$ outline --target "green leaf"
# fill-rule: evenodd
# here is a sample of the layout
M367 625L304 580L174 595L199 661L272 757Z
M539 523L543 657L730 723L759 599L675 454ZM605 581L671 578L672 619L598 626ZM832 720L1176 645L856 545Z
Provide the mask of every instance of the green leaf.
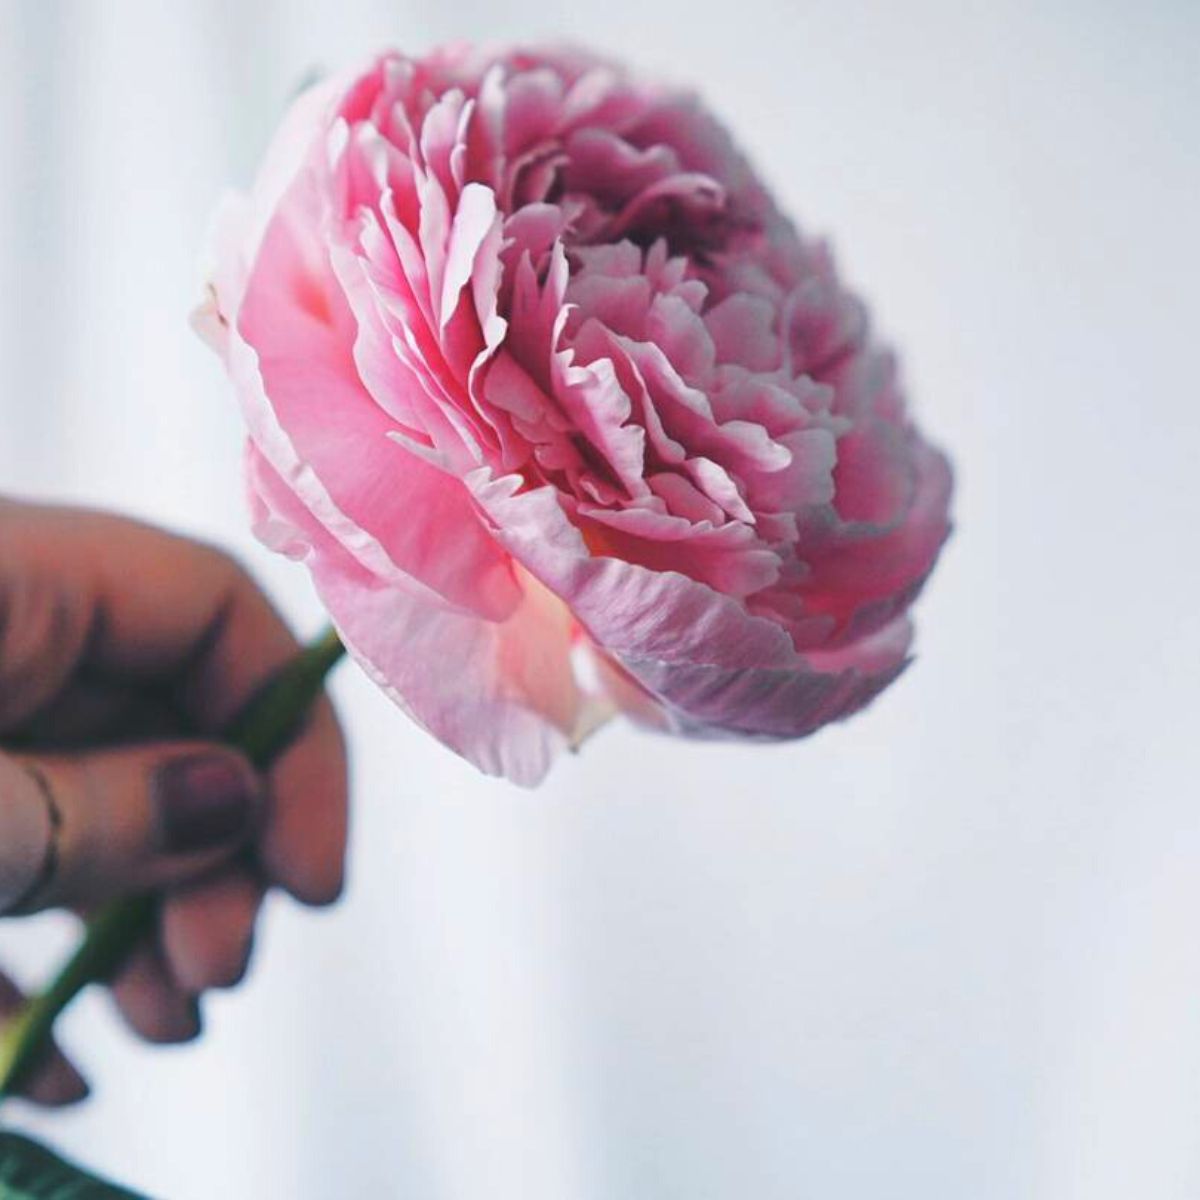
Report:
M102 1181L59 1158L48 1149L24 1137L11 1133L0 1133L0 1200L147 1200L134 1193Z

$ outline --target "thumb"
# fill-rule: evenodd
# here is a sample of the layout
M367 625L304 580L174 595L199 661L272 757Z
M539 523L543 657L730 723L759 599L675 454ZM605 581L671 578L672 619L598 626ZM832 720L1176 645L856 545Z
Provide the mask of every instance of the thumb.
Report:
M60 905L89 906L123 893L154 890L205 872L243 846L254 831L262 804L262 784L250 764L234 751L215 745L174 742L136 746L72 756L36 757L0 755L0 912L16 909L29 912Z

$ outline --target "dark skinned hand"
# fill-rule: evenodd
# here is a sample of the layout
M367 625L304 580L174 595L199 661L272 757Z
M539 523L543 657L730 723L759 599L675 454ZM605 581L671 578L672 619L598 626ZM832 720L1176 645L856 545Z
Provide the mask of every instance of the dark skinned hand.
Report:
M119 1009L135 1032L155 1043L188 1041L200 1031L199 999L207 989L233 986L246 972L257 915L266 889L278 886L306 904L326 904L338 897L343 881L347 795L345 749L332 706L322 698L295 742L262 777L240 755L210 740L272 672L296 653L298 643L257 586L231 558L211 548L132 521L91 511L31 505L0 499L0 914L66 908L85 914L112 897L151 889L162 897L155 932L131 956L110 985ZM28 1097L46 1104L70 1103L88 1092L83 1078L56 1047L25 1086ZM18 1006L22 994L0 974L0 1015Z

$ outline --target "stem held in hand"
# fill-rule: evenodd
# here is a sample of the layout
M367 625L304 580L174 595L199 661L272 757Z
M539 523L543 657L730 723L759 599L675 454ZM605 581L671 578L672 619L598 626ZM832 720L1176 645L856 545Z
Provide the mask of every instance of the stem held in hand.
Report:
M83 939L43 992L29 998L0 1031L0 1099L10 1095L45 1047L57 1018L86 986L109 977L131 949L152 926L157 910L156 898L150 895L138 895L111 901L89 919ZM221 740L242 752L257 768L265 768L293 739L324 683L327 674L344 654L344 647L331 627L294 657L255 694L222 732Z

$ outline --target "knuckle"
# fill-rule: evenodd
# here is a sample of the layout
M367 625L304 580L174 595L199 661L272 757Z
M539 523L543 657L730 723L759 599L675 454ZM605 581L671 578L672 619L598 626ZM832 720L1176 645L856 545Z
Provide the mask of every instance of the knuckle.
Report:
M205 562L216 578L222 581L222 590L231 596L247 590L258 591L257 585L241 560L233 553L222 547L206 542L196 542L194 546L195 553Z
M78 598L64 588L48 573L36 570L0 570L0 725L17 724L41 708L57 691L84 650L89 628L88 615Z
M161 534L170 539L182 552L191 569L206 581L206 588L232 602L244 589L256 587L248 570L234 553L223 547L202 539L195 539L179 534Z

